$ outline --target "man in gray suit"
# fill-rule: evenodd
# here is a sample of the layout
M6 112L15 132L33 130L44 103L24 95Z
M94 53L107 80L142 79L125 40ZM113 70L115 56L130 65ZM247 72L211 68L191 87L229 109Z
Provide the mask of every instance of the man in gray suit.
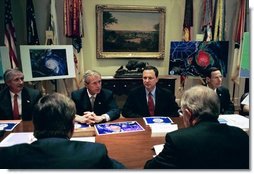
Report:
M32 118L32 111L33 107L38 100L42 96L39 90L24 87L24 75L20 70L16 69L9 69L5 71L4 75L4 79L6 86L0 93L0 119L3 120L10 120L14 119L31 120ZM16 118L14 115L14 96L17 95L17 99L18 111Z

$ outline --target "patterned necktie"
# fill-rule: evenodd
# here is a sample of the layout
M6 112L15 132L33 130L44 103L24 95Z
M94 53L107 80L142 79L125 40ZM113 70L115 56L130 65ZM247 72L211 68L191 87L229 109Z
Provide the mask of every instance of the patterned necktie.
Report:
M151 92L149 92L148 97L148 107L150 116L153 116L154 114L154 103Z
M13 116L14 120L19 119L20 119L19 116L18 101L17 97L18 99L18 95L16 94L14 94L14 99L13 103L14 101L13 106Z

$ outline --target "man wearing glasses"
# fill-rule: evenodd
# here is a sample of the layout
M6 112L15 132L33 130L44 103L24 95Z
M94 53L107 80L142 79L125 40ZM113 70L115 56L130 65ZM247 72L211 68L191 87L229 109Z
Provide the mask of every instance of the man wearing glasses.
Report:
M125 117L137 117L160 116L169 116L173 117L178 116L178 112L177 112L179 107L175 101L175 97L174 95L170 90L162 88L157 85L158 80L160 79L158 77L159 73L157 68L153 66L146 66L143 71L142 75L143 81L143 86L138 87L134 89L130 92L126 101L123 107L122 114Z
M146 169L249 169L249 135L241 129L236 127L230 126L226 124L220 124L218 121L218 117L220 113L220 108L219 99L212 89L204 86L195 86L185 91L181 99L181 112L185 128L167 133L163 150L154 158L147 161L144 167Z

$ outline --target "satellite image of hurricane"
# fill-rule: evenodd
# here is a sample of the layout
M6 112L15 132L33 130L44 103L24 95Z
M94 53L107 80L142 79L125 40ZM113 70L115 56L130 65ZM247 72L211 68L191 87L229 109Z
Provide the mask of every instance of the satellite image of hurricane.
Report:
M38 77L42 77L57 76L68 75L67 61L66 54L66 50L64 49L31 49L30 52L31 61L32 71L32 75L34 78Z
M220 69L225 78L227 72L228 52L228 41L212 41L208 42L200 41L191 41L187 42L181 41L172 41L171 44L170 49L169 74L172 75L193 76L197 76L204 77L205 72L211 67L216 67Z

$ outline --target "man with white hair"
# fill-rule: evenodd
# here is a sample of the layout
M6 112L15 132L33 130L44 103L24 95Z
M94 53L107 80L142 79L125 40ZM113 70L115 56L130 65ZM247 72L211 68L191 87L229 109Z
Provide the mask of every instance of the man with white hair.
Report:
M249 169L249 135L241 129L236 127L230 126L226 124L220 124L218 121L218 117L220 113L220 108L219 99L216 93L210 88L203 86L195 86L185 91L181 99L181 109L178 111L183 118L185 128L177 130L173 132L167 133L164 148L156 157L146 162L144 168L149 169L216 169Z

